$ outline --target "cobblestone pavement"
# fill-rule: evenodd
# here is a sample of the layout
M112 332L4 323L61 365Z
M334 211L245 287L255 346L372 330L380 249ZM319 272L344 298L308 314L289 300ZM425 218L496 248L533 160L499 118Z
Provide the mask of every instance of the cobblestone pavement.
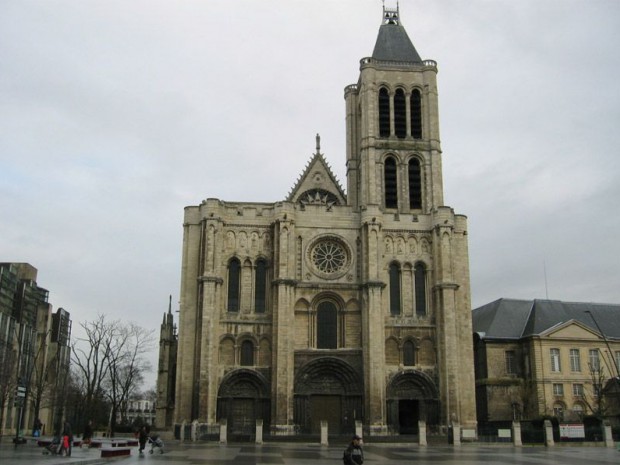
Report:
M164 454L157 453L139 456L137 448L133 448L129 457L110 459L100 459L100 450L75 448L71 457L44 455L41 449L33 444L18 446L3 444L0 448L0 465L58 465L62 464L87 465L110 463L117 465L174 465L178 464L233 465L338 465L342 463L342 453L346 444L323 446L316 444L292 443L266 443L262 445L244 444L220 445L216 443L198 444L184 444L169 441ZM567 465L616 464L620 463L620 452L616 448L555 446L548 448L541 446L516 448L510 445L495 446L466 444L457 447L432 445L423 447L413 444L381 444L365 444L365 465L402 465L407 463L424 464L434 463L447 465L494 464L500 465L523 464L541 465L560 464Z

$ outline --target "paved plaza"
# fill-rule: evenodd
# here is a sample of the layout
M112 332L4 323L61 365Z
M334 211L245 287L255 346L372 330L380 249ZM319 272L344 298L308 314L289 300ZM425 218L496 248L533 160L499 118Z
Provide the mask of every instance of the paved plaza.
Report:
M128 458L100 459L100 450L75 448L72 457L43 455L42 450L32 443L16 447L4 443L0 448L0 465L91 465L111 462L116 465L168 465L185 464L226 465L338 465L342 463L342 453L346 443L323 446L316 444L294 443L237 444L221 445L216 443L200 444L183 444L173 441L166 444L166 453L140 456L135 447ZM364 445L365 465L390 465L417 464L476 465L481 463L498 465L515 464L530 464L534 465L559 464L565 465L616 464L620 463L620 452L615 448L593 447L575 447L557 446L549 448L541 446L517 448L509 445L481 445L465 444L455 447L443 445L434 445L423 447L413 444L381 444Z

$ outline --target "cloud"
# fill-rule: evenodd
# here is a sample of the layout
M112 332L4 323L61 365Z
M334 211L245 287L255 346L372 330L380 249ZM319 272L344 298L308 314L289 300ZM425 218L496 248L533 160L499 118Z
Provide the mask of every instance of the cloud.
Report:
M9 0L0 7L0 128L0 245L3 261L27 261L39 269L38 284L50 290L50 301L69 310L75 321L91 320L99 311L157 329L168 306L168 294L178 301L183 208L211 197L237 201L277 201L285 198L314 151L315 133L321 133L322 149L342 184L346 186L343 87L357 81L360 59L371 54L380 23L381 3L374 0L263 2L244 1L45 1ZM473 306L503 297L549 297L563 300L620 302L617 231L620 168L616 151L620 136L616 126L620 118L618 2L473 0L469 2L449 0L437 2L400 2L402 20L421 57L438 60L445 202L469 217Z

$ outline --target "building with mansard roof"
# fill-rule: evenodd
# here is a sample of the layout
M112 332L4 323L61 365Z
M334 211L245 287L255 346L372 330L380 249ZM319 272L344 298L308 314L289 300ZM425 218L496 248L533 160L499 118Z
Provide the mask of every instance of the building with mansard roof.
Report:
M552 416L561 421L580 421L587 415L607 416L619 425L620 413L620 305L542 300L499 299L473 310L477 413L480 422L520 419L536 419L542 416Z
M158 400L158 409L170 408L172 423L198 421L212 426L226 419L230 436L252 430L256 419L262 420L266 435L318 434L321 420L327 422L330 434L350 434L359 423L367 435L416 434L419 420L425 420L432 430L458 423L472 435L476 427L467 219L444 204L438 108L437 62L421 59L402 23L398 9L385 8L372 56L361 59L358 82L344 88L346 119L346 193L325 160L318 135L315 152L288 196L276 203L234 202L213 198L185 208L181 284L174 400Z

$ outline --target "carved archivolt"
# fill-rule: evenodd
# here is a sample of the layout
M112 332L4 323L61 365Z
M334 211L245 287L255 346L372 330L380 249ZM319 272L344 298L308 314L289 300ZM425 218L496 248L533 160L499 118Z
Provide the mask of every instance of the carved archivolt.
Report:
M363 385L362 381L356 371L347 363L335 357L324 357L314 360L308 363L299 370L295 377L295 394L300 395L321 394L344 395L361 394Z
M242 397L249 398L265 398L270 396L269 382L258 372L247 369L239 369L229 373L222 379L217 397L233 397L238 398Z
M435 384L429 376L424 373L417 370L407 370L398 373L392 377L387 386L387 398L396 399L438 399L438 390Z

